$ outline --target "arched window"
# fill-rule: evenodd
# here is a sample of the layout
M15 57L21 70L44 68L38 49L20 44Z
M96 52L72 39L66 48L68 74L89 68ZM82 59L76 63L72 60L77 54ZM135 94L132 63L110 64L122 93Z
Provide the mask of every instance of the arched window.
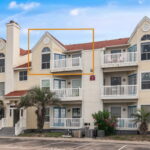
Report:
M45 46L42 50L42 61L41 68L44 69L49 69L50 67L50 48L46 47Z
M0 73L5 72L5 55L2 53L0 53Z
M145 35L141 38L141 41L150 40L150 34L147 34Z

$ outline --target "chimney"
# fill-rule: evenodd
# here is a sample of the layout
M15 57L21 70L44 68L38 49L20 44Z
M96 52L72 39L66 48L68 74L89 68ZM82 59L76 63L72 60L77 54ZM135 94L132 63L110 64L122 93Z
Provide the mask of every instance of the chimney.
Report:
M11 20L10 22L6 24L7 28L7 35L6 52L6 58L5 56L6 60L5 67L6 68L5 74L6 76L5 81L6 83L5 82L6 88L5 86L6 90L5 88L6 93L8 93L14 90L14 72L13 68L18 65L17 64L19 59L20 53L20 26L16 22Z

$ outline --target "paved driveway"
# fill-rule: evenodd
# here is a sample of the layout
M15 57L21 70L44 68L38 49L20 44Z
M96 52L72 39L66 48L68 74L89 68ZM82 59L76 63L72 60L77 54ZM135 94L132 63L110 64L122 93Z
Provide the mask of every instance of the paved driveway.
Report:
M123 143L118 142L120 143L114 142L116 143L110 142L102 142L95 140L88 141L84 140L80 141L72 140L69 141L61 139L52 139L54 140L48 139L42 139L24 138L0 138L0 150L150 150L150 143L145 144Z

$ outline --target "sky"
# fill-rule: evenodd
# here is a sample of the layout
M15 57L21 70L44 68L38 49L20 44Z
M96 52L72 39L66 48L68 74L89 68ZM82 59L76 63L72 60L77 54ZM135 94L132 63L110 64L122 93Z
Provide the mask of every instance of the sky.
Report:
M129 37L133 31L138 22L145 16L150 17L150 0L41 0L8 0L0 0L0 37L7 39L6 38L6 24L11 20L16 21L21 27L21 36L20 47L27 49L27 32L28 28L95 28L95 41L107 40L119 38ZM91 42L92 40L90 31L48 31L64 44L71 44L78 43ZM39 31L32 31L31 34L31 46L32 48L42 35L45 32Z

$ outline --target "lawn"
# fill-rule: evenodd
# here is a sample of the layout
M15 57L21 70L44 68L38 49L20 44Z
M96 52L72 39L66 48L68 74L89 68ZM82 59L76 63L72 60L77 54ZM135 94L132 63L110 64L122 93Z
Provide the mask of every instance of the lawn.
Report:
M150 135L114 135L110 136L107 136L102 139L116 140L120 140L133 141L150 141Z
M48 132L44 133L25 133L18 136L29 137L63 137L61 136L65 134L64 133L58 132Z

